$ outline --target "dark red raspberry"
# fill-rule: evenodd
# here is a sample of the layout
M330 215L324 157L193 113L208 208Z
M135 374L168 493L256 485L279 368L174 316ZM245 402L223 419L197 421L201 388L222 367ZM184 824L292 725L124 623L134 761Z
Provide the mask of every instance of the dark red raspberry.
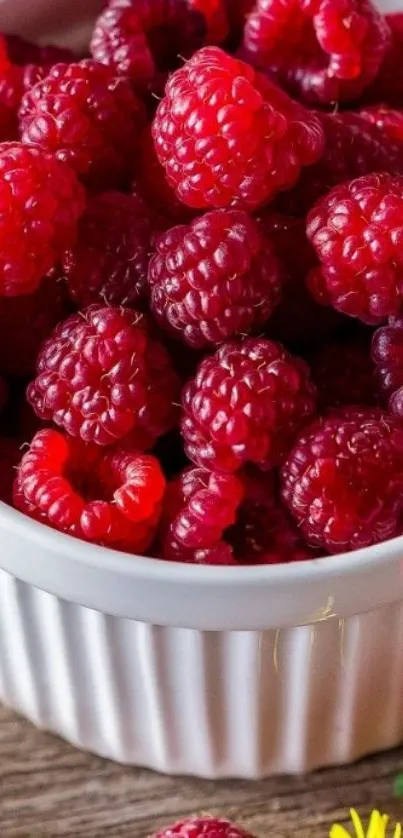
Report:
M282 496L307 542L313 546L324 548L332 554L368 546L393 537L401 532L403 464L403 429L399 423L382 411L363 407L362 409L346 409L317 421L302 433L282 470Z
M372 345L372 358L376 365L378 382L382 392L389 398L389 408L392 414L401 420L403 416L403 316L390 317L388 325L382 327L374 333Z
M161 92L168 74L203 45L206 33L206 22L204 16L197 11L190 9L187 0L111 0L97 20L92 34L91 53L96 60L113 68L118 75L129 77L140 92L150 90L156 93Z
M209 44L219 44L225 41L229 33L229 25L227 9L224 0L187 0L189 8L202 14L205 20L207 28L206 41Z
M143 552L152 541L160 516L165 488L165 479L156 458L120 448L102 452L97 448L72 439L55 430L50 429L37 432L19 466L14 488L14 505L31 517L60 531L87 541L122 550Z
M376 125L380 132L388 137L393 141L403 144L403 113L401 110L393 109L386 105L374 105L360 110L359 114L371 124Z
M209 816L202 816L204 817L189 818L174 824L159 831L153 838L254 838L238 826L226 819Z
M366 102L390 104L392 107L401 108L403 101L403 84L402 61L403 37L403 13L393 13L385 16L385 20L391 32L391 44L386 53L379 71L371 84L364 92L364 98Z
M153 135L157 154L166 171L168 181L185 204L200 209L233 206L244 209L253 209L273 198L280 190L289 188L297 181L302 167L314 163L323 153L323 132L318 118L290 99L286 94L247 65L215 47L201 49L183 68L172 75L166 87L165 97L159 104L153 125Z
M245 565L286 563L315 557L315 554L302 541L296 525L277 496L275 484L272 474L265 474L252 470L247 470L241 476L244 493L244 498L238 510L236 522L225 534L225 539L232 547L234 556L238 563Z
M111 191L94 197L89 203L86 211L80 220L77 244L74 248L66 253L63 259L63 268L67 278L69 291L72 297L81 307L97 302L114 305L134 306L145 297L147 286L147 273L156 223L144 202L137 196Z
M347 111L334 114L321 114L320 117L325 136L325 149L321 160L301 173L301 177L293 189L280 195L277 201L279 208L285 212L304 217L317 200L328 192L332 187L357 177L374 172L389 172L399 174L403 172L403 145L378 125L370 121L361 113Z
M225 0L225 4L227 9L227 13L230 24L231 32L231 41L237 45L242 37L247 17L252 11L255 4L255 0Z
M343 322L343 317L330 308L325 308L315 301L306 286L306 279L310 270L315 263L315 254L306 237L305 220L276 213L270 210L259 213L259 221L265 233L272 242L285 277L281 299L267 325L267 336L286 344L309 344L324 341L339 330Z
M224 532L235 523L238 508L242 500L243 490L241 481L235 475L225 475L212 473L202 468L192 468L185 471L177 483L172 487L169 502L168 524L163 546L163 558L169 560L204 564L229 565L236 564L231 546L224 540Z
M68 312L64 285L52 277L43 281L40 287L33 294L9 298L0 296L0 370L5 374L20 377L31 375L35 370L36 359L40 348L43 342L49 335L58 322L66 316Z
M263 339L250 338L243 341L226 343L213 355L202 361L194 379L187 384L183 392L183 407L182 430L186 452L190 460L200 466L223 472L233 472L250 461L265 469L275 467L285 459L299 430L315 410L316 390L309 377L307 365L300 359L289 354L282 345Z
M280 298L282 280L280 268L271 243L262 233L257 223L241 210L219 210L207 213L186 226L178 226L161 235L157 241L156 254L151 258L148 277L151 294L151 309L160 325L195 348L217 344L234 335L248 332L260 326L267 320Z
M151 129L148 125L143 131L140 137L138 151L134 163L135 179L133 185L133 193L141 196L152 209L160 215L166 218L177 219L182 222L192 216L192 211L181 202L168 182L164 170L157 157L151 134Z
M375 77L390 44L390 30L384 19L369 0L290 0L286 3L281 0L256 0L255 6L246 23L244 35L243 53L252 64L260 69L272 72L292 93L297 94L311 103L329 104L356 98Z
M16 468L21 458L20 442L17 440L6 437L0 437L0 502L6 503L12 505L13 485L16 474Z
M84 209L84 191L69 167L38 147L16 143L2 143L0 147L0 209L2 208L2 223L0 229L0 296L15 296L32 293L38 288L43 278L56 264L65 250L73 245L76 237L77 221Z
M321 264L310 276L310 287L317 299L331 304L338 310L372 324L376 324L397 313L401 307L403 294L403 258L402 254L403 230L402 224L403 202L403 177L396 177L386 174L372 174L334 188L331 192L317 203L308 216L307 227L308 237L314 246Z
M123 186L130 176L136 151L136 145L139 131L145 120L144 107L132 91L129 82L115 77L113 71L90 60L85 60L78 63L55 65L43 81L38 82L23 98L20 111L21 134L23 142L35 143L73 167L87 185L98 190Z
M321 410L325 410L353 404L374 405L379 402L379 389L376 382L375 369L371 356L370 341L366 338L357 338L347 341L331 342L319 348L311 360L311 368L312 376L318 390L318 405Z
M54 422L70 434L87 442L105 446L120 441L129 435L132 446L144 451L161 435L170 429L175 423L179 383L165 348L150 335L148 324L144 316L130 309L106 307L94 305L59 324L43 346L37 361L37 376L28 389L28 400L41 419Z

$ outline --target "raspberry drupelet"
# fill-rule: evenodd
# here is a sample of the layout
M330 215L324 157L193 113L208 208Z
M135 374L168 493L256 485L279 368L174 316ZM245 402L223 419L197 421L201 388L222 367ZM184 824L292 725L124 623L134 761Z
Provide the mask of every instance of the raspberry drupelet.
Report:
M71 168L37 146L18 143L2 143L0 147L0 208L2 219L0 230L0 296L15 296L34 293L44 278L57 264L65 250L74 244L77 230L77 222L85 207L84 191Z
M371 124L376 126L383 135L395 142L403 144L403 111L391 108L387 105L372 105L360 110L359 115Z
M91 52L95 60L111 67L118 75L130 78L135 88L142 93L149 91L160 94L169 73L180 65L184 59L188 58L204 44L207 28L205 16L188 4L187 0L111 0L96 21L91 40Z
M146 116L144 106L133 92L127 80L117 78L111 69L88 59L77 63L55 65L44 79L36 84L23 98L20 110L20 128L23 142L36 144L60 160L69 164L89 187L98 191L125 185L130 180L139 132L145 122Z
M372 357L376 366L378 383L381 390L388 399L389 409L392 414L401 420L403 416L403 316L390 317L388 324L383 326L374 333L372 341Z
M156 252L150 262L148 279L151 295L151 309L158 323L164 328L196 349L215 345L234 335L246 333L264 324L280 299L282 280L280 266L271 243L264 235L256 222L241 210L220 210L207 213L188 225L177 226L163 234L157 239Z
M40 286L34 293L16 297L0 297L0 370L7 375L19 377L29 376L34 373L36 361L42 343L50 334L58 322L66 317L68 313L68 300L66 290L63 284L54 276L43 280Z
M118 447L104 452L93 446L88 446L53 429L38 431L21 460L14 485L14 505L29 516L62 532L93 543L131 552L146 550L153 539L161 511L165 489L165 478L155 457Z
M71 297L82 307L97 302L114 305L135 306L146 298L147 286L147 271L151 253L153 249L152 243L157 227L156 221L151 212L140 197L115 191L111 191L96 196L89 201L86 211L80 220L76 245L64 255L62 263Z
M152 129L157 156L165 169L168 181L181 201L189 206L201 209L234 207L251 210L270 200L280 191L294 186L303 167L314 163L323 153L323 129L316 115L294 102L282 91L247 65L215 47L201 49L184 67L172 74L167 84L164 98L158 106Z
M308 544L335 553L366 547L396 536L402 531L401 517L403 506L403 430L400 423L380 410L362 407L345 409L318 420L302 432L282 470L282 496Z
M375 366L371 358L370 340L366 337L330 342L318 348L312 358L310 364L312 376L318 391L318 406L321 411L326 411L330 409L353 404L358 404L371 406L380 403L380 394L375 375Z
M403 178L382 173L368 175L336 187L316 204L307 217L307 234L316 251L321 266L311 272L309 282L311 291L318 300L333 305L336 309L370 324L379 324L389 316L397 314L402 305L403 289L403 225Z
M59 324L42 347L37 360L37 377L28 387L27 398L38 416L45 421L52 421L72 436L81 438L85 442L107 446L127 438L131 445L139 451L149 449L157 438L174 426L176 419L179 383L166 350L152 335L146 317L131 309L107 307L93 305Z
M262 338L249 338L239 341L230 341L224 344L211 356L202 361L194 378L188 382L182 394L183 414L181 424L186 453L191 461L200 466L222 472L234 472L247 463L255 464L264 469L270 469L284 461L298 432L314 413L316 404L316 389L310 379L307 365L301 359L289 354L282 345Z
M189 818L174 824L159 831L153 838L254 838L249 833L227 819L214 817L206 815L202 817Z
M255 6L248 18L245 27L242 54L257 68L270 72L290 91L311 103L328 104L355 99L376 76L390 44L390 31L385 19L368 0L266 0L256 0Z

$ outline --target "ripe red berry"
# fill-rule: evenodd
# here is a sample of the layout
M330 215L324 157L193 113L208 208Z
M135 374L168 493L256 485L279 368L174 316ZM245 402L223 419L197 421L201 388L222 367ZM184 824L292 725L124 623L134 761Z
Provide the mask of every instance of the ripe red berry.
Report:
M276 203L282 211L304 217L319 198L328 193L332 187L357 177L375 172L388 172L399 174L403 172L403 144L393 137L391 132L385 132L382 126L369 118L368 113L344 111L340 113L320 114L321 121L325 137L325 147L323 155L317 163L302 172L300 178L294 188L280 195Z
M64 63L65 64L72 63L75 59L74 53L68 49L53 45L39 45L31 42L17 35L5 35L7 54L10 62L20 68L21 75L24 91L28 91L31 87L46 76L54 64Z
M31 294L15 297L0 297L0 370L7 375L22 377L31 375L35 370L36 360L40 348L43 342L49 335L58 322L64 318L68 312L65 287L56 278L52 277L43 281L39 288Z
M315 254L306 236L305 220L276 213L269 209L259 213L259 221L265 233L273 244L275 252L279 260L284 278L281 299L266 327L267 336L286 344L308 344L321 342L328 339L341 328L343 317L330 308L325 308L316 302L308 291L306 281L309 272L315 263Z
M360 409L346 409L317 421L302 433L282 470L282 496L308 544L336 553L368 546L393 537L401 532L403 463L403 429L397 421L380 410L364 408Z
M227 338L259 327L267 320L280 298L282 280L280 268L271 243L262 233L257 223L241 210L220 210L210 212L198 218L188 226L178 226L161 235L157 241L156 253L151 260L148 277L151 294L151 309L160 325L195 348L218 344Z
M272 198L282 189L290 188L297 180L303 167L314 163L323 153L323 132L318 118L293 101L282 91L266 79L256 74L252 68L213 46L201 50L183 67L172 75L167 84L164 98L159 104L153 124L153 137L158 157L165 169L168 181L185 204L198 209L235 207L252 210Z
M255 67L274 73L279 80L294 93L313 103L327 104L355 99L375 77L390 44L390 31L384 19L369 0L290 0L286 4L280 0L256 0L254 8L247 20L244 35L243 52Z
M73 245L76 235L77 221L84 209L84 192L71 168L36 146L24 145L18 143L2 143L0 147L0 209L2 213L2 223L0 229L0 296L16 296L35 292L44 277L57 263L65 250Z
M189 818L174 824L159 831L153 838L254 838L250 834L235 824L223 818L218 818L210 816L202 816L204 817Z
M365 337L328 343L318 349L311 360L311 372L318 391L318 405L321 410L326 410L342 406L358 404L371 406L379 402L379 389L376 382L375 367L371 357L370 341Z
M6 36L0 34L0 142L3 142L18 139L18 111L24 91L24 78L22 69L11 62L8 53Z
M204 42L206 31L206 22L203 14L189 7L187 0L111 0L95 23L91 41L91 51L94 59L113 68L118 75L130 78L136 89L142 92L149 90L156 93L162 90L167 75L182 63L183 59L189 58Z
M307 228L308 237L315 248L321 266L310 274L310 287L317 299L331 304L338 310L369 323L380 323L390 315L397 314L401 306L403 293L402 223L403 203L403 178L380 173L366 176L334 188L329 194L320 200L308 215Z
M243 341L226 343L211 356L202 361L195 376L184 388L182 400L183 406L182 429L186 453L191 461L203 467L224 472L232 472L249 462L266 469L275 467L285 459L298 431L314 412L316 401L316 390L309 377L307 365L300 359L289 354L282 345L263 339L249 338Z
M28 387L27 398L40 419L54 422L71 435L102 446L109 445L128 437L134 448L145 451L161 435L170 429L175 422L179 382L164 347L150 335L148 324L144 316L130 309L106 307L93 305L59 324L41 349L37 363L37 377Z
M70 438L57 431L51 429L38 431L20 463L14 487L14 505L31 517L60 531L87 541L130 552L143 551L149 546L156 530L161 511L165 488L165 479L156 458L121 448L112 449L106 452Z
M236 564L231 545L227 543L224 537L225 531L235 523L238 508L242 500L243 493L242 484L237 476L212 473L202 468L191 468L186 470L171 490L173 496L169 500L169 514L165 513L166 521L166 532L163 544L163 558L170 560L191 563L226 565Z
M377 377L380 388L389 400L389 408L392 414L399 419L403 419L403 316L390 317L388 324L377 330L373 335L372 348L372 357L377 369Z
M77 63L55 65L44 79L36 84L23 98L20 111L21 135L23 142L36 144L71 166L87 185L98 190L122 186L130 179L135 154L138 134L145 121L144 106L132 91L128 80L116 78L112 70L89 59Z
M391 108L387 105L372 105L360 110L359 115L371 124L376 126L383 135L398 143L403 143L403 111Z
M88 204L87 209L80 221L77 241L74 248L66 252L63 259L63 266L71 296L81 307L97 302L114 305L135 306L145 297L147 288L147 274L156 222L148 208L140 197L112 191L95 196Z

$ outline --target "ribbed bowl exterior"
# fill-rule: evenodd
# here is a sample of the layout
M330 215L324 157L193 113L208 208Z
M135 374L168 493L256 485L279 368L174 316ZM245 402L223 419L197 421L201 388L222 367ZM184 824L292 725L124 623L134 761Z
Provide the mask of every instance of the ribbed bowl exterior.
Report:
M403 602L342 621L330 617L313 625L279 631L209 632L155 626L105 615L64 601L0 572L0 699L32 720L36 725L55 732L81 748L121 762L145 766L164 772L192 774L208 778L233 777L255 778L275 773L299 773L324 765L349 762L367 753L395 746L403 740Z

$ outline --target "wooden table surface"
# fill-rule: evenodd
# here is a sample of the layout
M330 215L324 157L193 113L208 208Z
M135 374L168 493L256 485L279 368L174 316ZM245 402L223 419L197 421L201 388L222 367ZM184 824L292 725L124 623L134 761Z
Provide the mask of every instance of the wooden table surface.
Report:
M403 749L367 759L352 767L331 769L302 778L277 778L253 783L236 781L210 782L191 779L169 778L146 771L127 768L78 751L57 738L39 731L16 715L0 706L0 838L52 838L57 835L73 838L145 838L158 828L186 814L205 811L229 816L261 838L322 838L327 838L329 825L335 820L346 820L349 807L354 806L364 815L377 805L394 818L403 820L403 799L394 797L393 782L398 772L403 770Z

